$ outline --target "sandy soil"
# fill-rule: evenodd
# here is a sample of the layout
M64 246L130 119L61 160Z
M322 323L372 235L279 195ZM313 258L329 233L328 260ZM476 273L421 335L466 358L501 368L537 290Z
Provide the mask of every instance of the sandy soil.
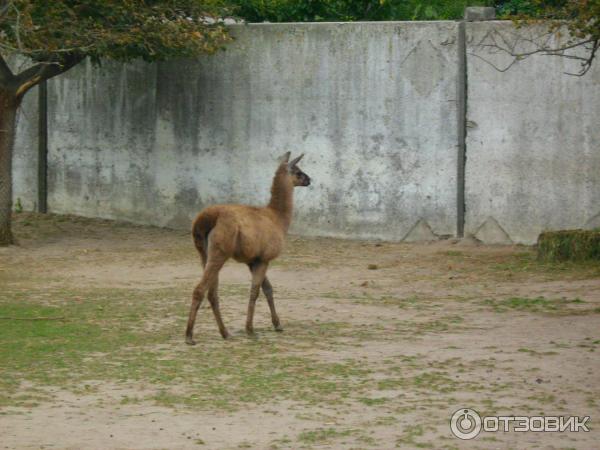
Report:
M5 406L0 412L0 448L104 449L363 448L598 448L600 411L600 280L595 267L540 267L532 259L532 250L525 247L493 247L447 240L429 244L380 243L290 237L285 255L268 272L276 291L276 304L286 332L272 334L265 299L259 300L255 322L259 335L256 342L289 339L317 324L344 323L348 332L323 337L319 345L293 348L293 353L327 363L352 360L370 370L359 393L341 404L336 396L308 403L301 398L281 398L276 391L268 404L244 402L234 411L158 405L150 401L123 403L123 397L141 397L158 389L151 383L97 381L91 394L74 393L68 386L35 386L51 394L53 400L30 406ZM0 249L0 281L8 289L36 289L40 286L126 288L142 291L188 287L190 291L202 272L187 233L88 220L47 223L39 233L23 231L20 246ZM591 416L589 433L482 433L474 440L464 442L452 436L448 423L453 412L466 406L486 414ZM203 356L203 339L224 348L246 339L242 331L246 304L242 297L233 299L221 294L221 305L234 343L217 340L217 329L206 305L199 311L198 346L186 348L182 338L165 343L166 348L190 358L190 363ZM558 310L504 309L492 306L509 298L543 298L557 300ZM220 276L222 285L242 288L250 283L247 268L229 262ZM418 378L434 370L444 376L429 389ZM179 298L181 320L186 319L188 298ZM390 367L402 374L402 381L391 383ZM25 272L36 275L23 281L18 275ZM24 381L22 392L32 387ZM560 303L576 298L583 302Z

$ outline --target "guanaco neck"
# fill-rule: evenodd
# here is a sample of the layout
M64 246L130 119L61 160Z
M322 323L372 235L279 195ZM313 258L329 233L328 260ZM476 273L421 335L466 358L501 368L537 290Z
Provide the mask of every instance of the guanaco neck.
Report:
M268 207L275 211L279 217L286 232L291 222L293 209L293 191L294 187L285 165L281 165L274 176L271 189L271 198Z

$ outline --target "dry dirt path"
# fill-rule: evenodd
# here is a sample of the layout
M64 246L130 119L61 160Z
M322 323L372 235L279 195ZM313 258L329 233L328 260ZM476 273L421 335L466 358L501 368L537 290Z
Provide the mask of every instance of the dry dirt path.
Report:
M197 347L184 346L183 332L192 289L202 270L187 233L72 217L24 215L17 216L18 247L0 248L0 357L0 449L198 449L287 449L490 448L597 449L600 436L600 268L596 265L539 265L532 249L525 247L492 247L446 241L429 244L381 243L290 237L286 252L269 271L285 333L273 333L265 300L260 298L255 321L258 337L250 340L243 332L250 275L245 267L229 263L222 272L220 297L225 321L234 337L230 341L220 340L210 309L203 305L196 325ZM461 441L450 434L449 421L454 410L471 407L483 415L568 415L591 416L589 433L481 433L475 440ZM53 320L15 320L47 317Z

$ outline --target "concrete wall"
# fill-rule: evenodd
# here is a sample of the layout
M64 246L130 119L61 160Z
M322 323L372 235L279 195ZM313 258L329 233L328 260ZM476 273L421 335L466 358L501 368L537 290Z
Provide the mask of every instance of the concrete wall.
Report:
M276 157L288 150L307 153L301 166L316 182L309 188L297 189L294 233L360 238L417 239L457 233L458 101L461 82L457 22L409 22L405 23L265 24L232 27L237 40L216 56L157 64L104 64L100 69L84 64L49 83L49 209L54 212L130 220L135 222L186 228L197 211L208 204L228 202L266 204ZM468 123L466 150L466 230L487 242L534 242L541 229L590 226L598 222L600 177L598 110L600 106L599 65L583 79L564 76L561 58L532 58L501 74L474 54L498 64L503 56L476 46L493 32L512 32L512 25L498 22L467 23ZM30 171L36 150L31 128L24 128L15 164L17 183L15 195L27 206L36 201Z
M33 88L24 99L17 118L17 132L15 142L15 151L13 159L13 200L16 206L17 202L22 206L24 210L35 210L37 207L38 195L37 191L38 173L37 157L38 147L38 88Z
M234 27L235 43L216 56L157 64L105 65L97 70L85 64L49 84L50 210L185 228L200 208L216 202L266 203L277 156L288 150L307 153L301 166L316 181L310 189L297 189L295 233L402 240L421 217L437 234L455 234L456 161L456 23L268 24Z
M13 199L15 208L19 203L24 210L33 210L37 209L38 193L37 189L38 175L38 163L37 159L38 147L38 88L34 87L24 98L17 116L17 128L13 159ZM6 60L13 73L19 73L31 65L29 60L12 56Z
M600 227L600 65L597 61L588 74L583 77L568 76L563 72L576 72L580 69L579 62L559 57L537 56L521 61L505 72L499 72L490 63L502 69L511 63L511 57L493 47L485 47L480 44L521 42L520 49L527 49L521 38L541 36L544 31L537 28L515 30L511 23L503 22L467 23L468 98L467 113L468 118L466 180L466 218L465 230L488 242L513 242L534 243L541 230L589 227Z

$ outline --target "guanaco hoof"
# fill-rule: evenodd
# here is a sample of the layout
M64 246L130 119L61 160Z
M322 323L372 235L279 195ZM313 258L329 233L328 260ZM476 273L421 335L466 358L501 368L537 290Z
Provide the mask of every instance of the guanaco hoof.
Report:
M190 337L186 337L186 341L185 339L186 344L191 345L196 345L196 342Z

